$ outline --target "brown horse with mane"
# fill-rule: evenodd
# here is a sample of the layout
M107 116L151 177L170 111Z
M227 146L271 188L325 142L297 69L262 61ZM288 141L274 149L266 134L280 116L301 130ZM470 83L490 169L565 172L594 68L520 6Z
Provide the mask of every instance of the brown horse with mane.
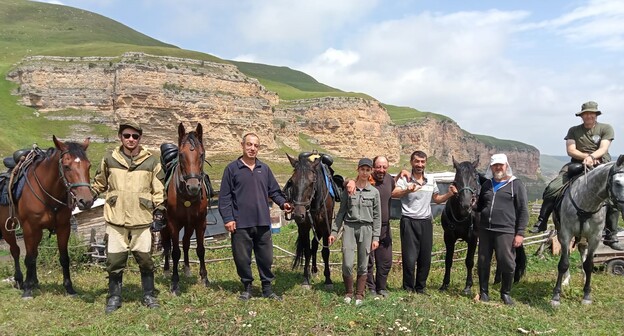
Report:
M183 243L184 257L184 271L186 276L190 277L189 253L191 236L195 233L197 245L196 251L200 264L200 273L201 281L206 287L209 283L205 261L204 235L206 227L206 220L208 201L210 194L209 186L205 182L205 175L203 168L205 153L202 135L202 126L199 122L195 130L187 133L181 122L178 128L178 156L171 175L171 179L166 189L166 208L167 228L161 232L165 259L164 266L164 272L169 273L169 261L170 253L173 260L173 266L171 290L175 295L180 295L178 265L181 257L179 243L180 230L184 229Z
M89 138L81 144L73 142L62 142L53 136L54 147L45 152L35 148L30 154L33 160L31 164L25 167L23 172L26 183L19 200L7 206L0 206L0 229L5 240L10 245L10 249L15 265L15 275L16 287L23 289L23 298L27 299L33 296L32 290L38 286L36 267L39 246L45 228L56 233L61 265L63 270L63 285L68 295L77 295L71 281L69 267L68 242L71 229L70 220L71 212L75 206L82 210L89 209L93 203L93 196L90 189L90 162L87 157L86 150L89 144ZM20 226L22 227L26 253L24 262L26 267L26 280L24 281L19 262L20 249L16 242L15 229Z

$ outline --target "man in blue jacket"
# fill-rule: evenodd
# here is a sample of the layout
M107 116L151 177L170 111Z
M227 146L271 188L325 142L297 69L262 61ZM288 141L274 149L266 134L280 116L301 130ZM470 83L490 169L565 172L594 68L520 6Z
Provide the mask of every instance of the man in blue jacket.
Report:
M524 184L514 176L505 154L495 154L491 156L490 168L485 175L487 179L482 185L479 199L478 210L481 214L479 230L478 263L478 271L480 290L480 301L485 302L489 301L488 287L492 254L496 251L497 269L502 270L502 279L500 295L504 303L508 305L514 305L510 295L516 265L515 260L515 249L522 245L525 231L529 218L527 193Z
M219 212L223 219L226 230L231 233L232 252L236 267L244 289L239 298L245 302L252 297L252 285L253 279L251 267L251 253L254 252L262 286L262 297L278 300L282 298L273 292L271 282L275 279L271 269L273 260L273 252L269 206L270 199L276 203L282 210L291 211L292 207L286 200L269 166L256 158L260 145L258 136L252 132L243 136L242 143L243 155L229 164L225 169L223 174L219 196Z

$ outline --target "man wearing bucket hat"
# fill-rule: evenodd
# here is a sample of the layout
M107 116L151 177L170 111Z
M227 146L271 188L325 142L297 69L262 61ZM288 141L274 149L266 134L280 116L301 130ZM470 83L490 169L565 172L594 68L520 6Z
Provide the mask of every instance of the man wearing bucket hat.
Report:
M565 138L567 154L571 157L571 161L562 167L557 177L551 181L544 191L543 196L543 202L538 219L534 226L529 232L536 233L546 230L549 217L554 208L557 196L569 179L570 171L583 165L589 168L611 161L611 155L607 152L614 137L614 131L611 125L597 122L597 117L602 114L596 102L590 101L582 104L581 110L574 115L582 117L583 123L570 128ZM616 250L624 250L624 245L620 244L617 239L619 212L616 207L607 206L606 232L604 244Z
M478 265L478 271L480 290L480 301L487 302L489 298L488 286L492 254L496 251L497 270L500 270L502 279L500 293L501 298L506 305L514 305L510 295L516 265L515 258L516 248L521 246L523 242L525 229L529 219L527 193L524 184L513 175L512 169L505 154L495 154L491 156L490 166L485 176L487 179L482 185L477 209L481 214L479 226Z
M105 312L111 313L121 307L122 303L121 293L123 272L126 267L129 253L131 251L140 268L143 293L142 303L149 308L158 308L159 304L155 296L154 279L154 264L151 257L152 239L150 228L158 230L163 228L164 186L162 182L164 175L158 155L154 155L140 145L143 131L140 125L133 121L121 121L118 130L118 135L121 145L105 155L97 171L92 184L93 191L97 194L105 193L104 216L108 238L107 247L107 268L109 283L109 290Z

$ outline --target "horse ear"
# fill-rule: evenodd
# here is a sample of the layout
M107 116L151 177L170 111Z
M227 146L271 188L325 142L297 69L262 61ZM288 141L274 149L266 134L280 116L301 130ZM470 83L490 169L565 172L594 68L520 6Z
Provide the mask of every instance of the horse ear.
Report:
M196 127L196 132L200 142L201 143L203 144L203 128L201 124L202 123L198 123Z
M616 164L617 166L621 166L624 162L624 155L620 155L617 160Z
M178 147L181 147L182 143L181 143L183 138L185 134L185 129L182 122L181 121L178 127Z
M64 150L66 149L66 145L61 141L54 135L53 136L53 141L55 145L56 149L60 150Z
M459 165L459 163L455 160L454 156L452 156L452 160L454 168L455 168L456 170Z
M295 166L298 160L292 157L287 153L286 154L290 162L292 167L296 167Z
M473 162L472 163L473 167L476 169L478 168L479 162L480 161L478 156L477 159Z
M82 145L82 146L85 151L88 147L90 143L90 137L87 137L84 141Z

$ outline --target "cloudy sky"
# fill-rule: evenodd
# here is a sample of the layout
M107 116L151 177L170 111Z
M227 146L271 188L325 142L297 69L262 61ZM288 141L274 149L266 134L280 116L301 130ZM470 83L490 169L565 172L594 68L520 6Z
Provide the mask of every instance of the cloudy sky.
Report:
M564 137L569 127L582 122L574 114L586 100L596 100L604 114L598 119L615 127L616 139L611 148L612 156L624 153L624 0L518 0L514 1L418 0L300 0L63 0L50 1L95 12L111 18L147 35L182 48L204 52L223 58L286 66L306 72L325 84L347 91L364 92L383 102L448 115L469 132L525 142L535 146L544 154L565 155Z

